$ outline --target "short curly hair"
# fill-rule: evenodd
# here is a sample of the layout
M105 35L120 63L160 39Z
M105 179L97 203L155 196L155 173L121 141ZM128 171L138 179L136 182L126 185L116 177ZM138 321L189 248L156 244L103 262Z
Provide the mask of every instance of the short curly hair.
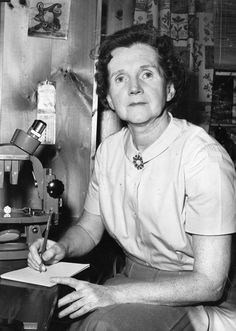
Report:
M97 85L96 91L100 101L105 108L109 108L107 100L107 96L109 88L108 71L108 64L112 57L111 52L118 47L129 47L135 44L140 43L146 44L154 48L158 54L159 64L162 69L164 77L167 83L173 83L176 91L174 98L168 103L168 109L172 109L177 102L182 93L185 82L185 70L183 65L175 54L171 38L165 35L161 36L156 28L148 24L137 24L114 33L105 37L98 50L98 56L96 64L96 69L95 78Z

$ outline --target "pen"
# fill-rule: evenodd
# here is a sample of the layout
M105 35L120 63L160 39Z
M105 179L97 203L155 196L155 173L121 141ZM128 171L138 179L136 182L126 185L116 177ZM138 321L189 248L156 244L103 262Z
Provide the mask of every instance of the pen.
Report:
M44 264L43 261L42 256L46 250L47 245L47 241L50 228L52 216L53 214L53 212L52 207L49 212L49 216L47 222L45 234L44 238L43 243L42 249L40 254L41 258L41 263L39 267L39 271L42 272L42 268Z

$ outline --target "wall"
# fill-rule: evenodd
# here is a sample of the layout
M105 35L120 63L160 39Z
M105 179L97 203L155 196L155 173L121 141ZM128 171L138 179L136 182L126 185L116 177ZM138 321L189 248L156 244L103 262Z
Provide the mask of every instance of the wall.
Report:
M42 145L39 150L38 155L44 166L51 167L58 178L62 180L65 186L65 191L63 195L64 207L72 217L79 217L83 208L84 200L92 165L90 161L93 157L96 134L96 98L93 98L93 89L94 61L90 56L91 51L99 41L100 31L100 1L88 0L71 0L71 6L69 32L67 40L32 37L27 36L29 7L20 5L18 0L12 0L13 9L6 3L0 3L0 143L8 143L17 127L26 132L36 117L36 106L34 97L38 82L48 79L56 82L57 97L56 102L56 145Z

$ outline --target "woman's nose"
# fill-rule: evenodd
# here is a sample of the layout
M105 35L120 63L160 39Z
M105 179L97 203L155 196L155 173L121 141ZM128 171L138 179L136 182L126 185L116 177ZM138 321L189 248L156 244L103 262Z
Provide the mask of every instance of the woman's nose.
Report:
M143 92L142 87L141 87L139 82L137 81L139 80L132 80L130 83L129 90L129 94L132 95L141 94Z

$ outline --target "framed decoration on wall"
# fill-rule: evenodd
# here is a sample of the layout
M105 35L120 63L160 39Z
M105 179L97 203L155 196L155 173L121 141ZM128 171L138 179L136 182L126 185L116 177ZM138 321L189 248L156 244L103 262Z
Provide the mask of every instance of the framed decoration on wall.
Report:
M31 0L29 10L28 36L37 37L49 38L62 39L67 39L68 35L71 0Z

